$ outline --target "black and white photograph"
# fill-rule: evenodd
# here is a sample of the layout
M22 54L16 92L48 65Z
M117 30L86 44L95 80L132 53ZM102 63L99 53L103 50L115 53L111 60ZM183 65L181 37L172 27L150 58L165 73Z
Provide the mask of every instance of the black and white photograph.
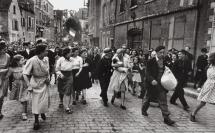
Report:
M215 4L215 0L0 0L0 133L215 133Z

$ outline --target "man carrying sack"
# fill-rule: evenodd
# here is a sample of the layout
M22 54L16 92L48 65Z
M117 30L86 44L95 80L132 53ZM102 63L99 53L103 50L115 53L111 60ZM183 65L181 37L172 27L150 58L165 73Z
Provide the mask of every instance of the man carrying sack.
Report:
M169 118L170 113L168 109L167 100L167 92L168 92L161 84L161 78L163 75L165 68L164 54L165 48L164 46L158 46L155 50L157 54L157 57L149 60L146 67L146 87L147 91L146 96L143 102L142 109L142 115L147 116L148 116L147 111L149 107L151 99L154 97L157 97L160 109L161 109L164 120L164 123L168 125L174 125L172 124L176 123Z

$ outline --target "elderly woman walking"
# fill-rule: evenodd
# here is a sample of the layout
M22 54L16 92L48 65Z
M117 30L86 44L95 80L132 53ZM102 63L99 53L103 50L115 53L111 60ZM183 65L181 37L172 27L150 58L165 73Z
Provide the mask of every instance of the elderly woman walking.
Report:
M8 68L10 60L10 56L6 53L6 43L2 41L0 43L0 121L3 117L3 114L1 113L4 100L4 97L7 96L9 79L7 78L6 77L7 71L8 73Z
M44 120L46 120L46 118L45 114L48 110L49 103L48 96L49 98L48 89L48 85L50 84L49 73L49 62L47 57L47 46L43 44L36 46L36 51L35 49L36 56L35 56L28 60L24 68L23 72L25 81L26 81L29 91L32 92L32 113L33 113L35 117L34 130L38 130L40 128L39 121L39 114L41 114L41 118ZM30 79L27 77L31 76L31 78Z
M196 117L196 115L199 111L201 109L207 104L205 103L210 103L214 104L215 102L215 53L212 53L209 57L209 63L210 65L207 71L207 79L202 88L200 93L198 97L198 99L200 102L199 104L191 114L190 119L192 122L196 122L195 115Z
M73 92L73 76L72 72L73 66L73 62L71 58L71 50L69 48L65 48L62 54L63 56L58 59L56 66L56 72L58 76L58 90L60 98L60 103L59 107L62 107L63 105L63 100L64 98L65 105L64 106L67 113L70 114L73 112L70 108L70 104L71 102L72 96L71 96Z

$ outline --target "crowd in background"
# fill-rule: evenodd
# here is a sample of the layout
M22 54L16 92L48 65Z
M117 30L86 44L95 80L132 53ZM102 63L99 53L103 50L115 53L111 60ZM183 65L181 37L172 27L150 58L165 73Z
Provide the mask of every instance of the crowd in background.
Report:
M151 49L146 51L142 49L132 49L128 48L124 45L118 49L112 48L99 49L98 47L92 48L68 47L58 47L58 45L53 43L45 43L41 39L35 43L26 42L21 45L13 44L7 44L1 39L0 52L0 74L1 78L0 83L0 119L4 118L1 111L5 96L7 96L8 89L9 87L10 92L9 96L10 100L17 100L21 102L23 106L22 120L27 120L27 107L29 99L32 99L32 111L35 116L35 120L34 129L36 130L40 128L38 118L40 113L43 120L47 120L45 114L49 105L48 87L53 76L58 89L60 102L59 105L60 108L65 108L65 112L69 114L73 113L71 105L77 105L79 100L83 105L87 105L86 93L86 89L91 88L93 83L100 84L101 88L101 96L105 106L108 107L108 100L107 91L110 90L113 94L111 100L111 104L114 104L115 98L120 98L121 102L120 108L126 110L125 98L127 89L132 95L145 100L144 100L142 108L142 113L144 116L148 116L147 111L150 102L155 102L159 103L164 119L164 123L171 125L175 123L169 117L169 112L167 106L166 90L162 88L158 80L162 75L164 66L169 67L178 81L178 83L170 100L170 104L177 105L176 99L179 99L183 106L184 110L189 111L189 106L184 96L184 88L187 84L188 81L194 81L194 89L201 88L207 79L207 70L209 67L208 60L207 49L203 48L200 55L197 60L196 64L194 66L194 56L189 52L190 48L188 46L178 52L175 48L168 50L166 56L164 53L165 47L161 46L155 49ZM195 116L199 109L204 106L207 101L206 99L191 116L191 121L195 121ZM214 102L212 99L210 102Z

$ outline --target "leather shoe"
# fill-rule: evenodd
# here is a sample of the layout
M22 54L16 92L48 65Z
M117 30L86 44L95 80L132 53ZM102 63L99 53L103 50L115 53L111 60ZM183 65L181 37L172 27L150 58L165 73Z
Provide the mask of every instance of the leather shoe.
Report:
M45 121L46 119L46 115L45 114L41 114L41 118Z
M39 122L35 123L34 124L34 128L32 129L36 130L39 130L40 128Z
M175 102L169 102L174 105L179 105Z
M120 105L120 108L124 110L126 110L126 107L122 105Z
M164 123L170 126L173 126L171 125L175 124L175 122L169 118L165 118L164 121Z
M192 115L191 113L190 117L190 121L195 122L196 122L195 115Z
M184 109L185 111L189 111L190 106L189 108L189 106L185 106Z
M146 111L142 111L142 115L144 116L148 116L148 113Z
M104 106L107 107L108 107L108 103L106 102L104 102Z

